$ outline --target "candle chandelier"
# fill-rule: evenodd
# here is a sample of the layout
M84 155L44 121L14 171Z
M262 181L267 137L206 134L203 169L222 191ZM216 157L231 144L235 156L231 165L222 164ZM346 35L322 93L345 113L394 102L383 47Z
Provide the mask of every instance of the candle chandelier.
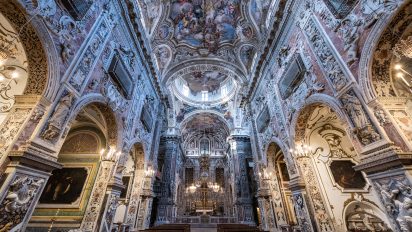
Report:
M299 160L304 158L308 158L312 155L312 151L311 147L305 144L301 144L300 146L296 146L295 149L289 149L289 151L295 159Z
M397 78L401 79L404 84L410 88L412 87L412 74L408 72L408 71L403 68L401 64L395 64L394 67L395 71L396 69L396 74L395 74ZM412 89L410 89L409 90L412 94Z
M402 39L398 44L396 44L393 50L395 56L400 57L402 55L409 58L412 58L412 36L408 36L406 39Z

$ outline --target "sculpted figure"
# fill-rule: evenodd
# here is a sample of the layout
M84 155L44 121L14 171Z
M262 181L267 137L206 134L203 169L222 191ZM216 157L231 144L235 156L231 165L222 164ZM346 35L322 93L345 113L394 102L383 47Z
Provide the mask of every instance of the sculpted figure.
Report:
M348 59L347 64L351 64L357 60L358 54L358 42L360 38L360 34L363 30L364 22L362 19L358 19L355 15L351 15L341 22L341 29L340 29L344 43L344 48L347 53L347 57Z
M355 127L357 128L361 128L365 127L368 123L367 117L364 111L361 103L358 98L347 93L347 94L343 95L341 99L344 108L347 113L352 120Z
M72 103L73 99L73 93L69 92L68 94L60 99L60 101L56 107L54 112L51 116L49 120L48 126L44 133L43 134L43 138L49 140L50 140L56 137L60 132L63 126L67 116L71 108Z

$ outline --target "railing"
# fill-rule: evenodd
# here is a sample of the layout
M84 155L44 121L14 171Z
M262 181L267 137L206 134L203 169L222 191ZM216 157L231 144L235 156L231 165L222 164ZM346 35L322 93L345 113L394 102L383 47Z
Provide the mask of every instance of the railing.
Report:
M213 216L205 215L201 215L199 216L182 216L175 218L175 223L179 223L198 224L205 224L210 223L214 224L227 223L238 223L236 222L237 218L235 217L229 217Z

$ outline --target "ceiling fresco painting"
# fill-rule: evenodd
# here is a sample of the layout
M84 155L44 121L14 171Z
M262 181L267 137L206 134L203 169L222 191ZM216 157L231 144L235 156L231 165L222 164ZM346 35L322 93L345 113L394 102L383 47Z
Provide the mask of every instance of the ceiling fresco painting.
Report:
M240 0L143 0L138 2L142 7L142 19L149 35L156 63L161 75L161 81L164 85L165 91L171 93L169 100L173 102L174 112L176 112L175 123L181 123L189 112L200 109L213 110L212 108L231 101L233 106L238 104L238 94L245 91L246 83L250 78L260 54L261 48L268 36L267 29L275 17L270 13L274 10L277 1L265 0L244 1ZM221 113L226 117L221 119L232 125L237 113L228 109Z
M237 23L240 16L240 0L173 0L172 3L170 13L170 18L173 22L174 26L174 38L180 43L185 43L194 47L203 47L207 48L211 51L216 51L220 44L226 42L232 43L237 38L236 33Z
M228 137L228 129L226 125L219 116L216 115L211 113L200 113L195 115L192 119L186 123L182 131L182 135L197 134L220 134L225 136L223 137Z
M253 18L258 25L264 25L267 17L268 16L268 12L272 1L268 0L256 0L254 1L250 1L250 11Z
M213 92L219 89L222 82L226 80L228 76L225 74L221 73L217 71L197 71L184 76L183 77L183 78L187 83L190 90L193 94L197 94L203 91Z

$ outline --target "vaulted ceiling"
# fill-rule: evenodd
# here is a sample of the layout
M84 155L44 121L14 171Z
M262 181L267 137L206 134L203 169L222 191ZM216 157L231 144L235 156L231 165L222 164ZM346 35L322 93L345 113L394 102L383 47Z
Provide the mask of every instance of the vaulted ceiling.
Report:
M231 99L248 86L253 69L259 57L259 52L266 43L268 29L274 16L277 1L263 0L248 1L234 0L145 0L137 1L141 9L141 17L147 33L150 37L152 49L156 58L158 68L161 74L161 86L164 92L172 93L181 100L190 105L203 104L219 104Z

